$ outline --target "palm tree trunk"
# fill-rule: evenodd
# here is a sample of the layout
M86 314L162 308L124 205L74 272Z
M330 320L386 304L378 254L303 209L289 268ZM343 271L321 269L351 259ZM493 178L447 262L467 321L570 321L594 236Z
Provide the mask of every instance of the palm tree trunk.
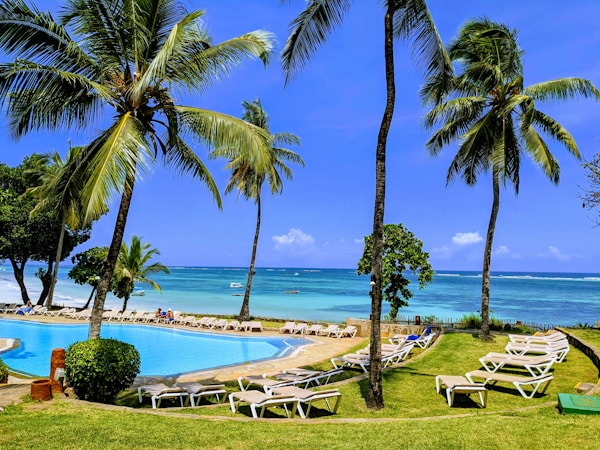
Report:
M14 276L16 281L19 286L23 303L23 304L27 304L30 300L24 280L24 271L25 263L20 266L12 259L9 259L12 267Z
M384 405L382 382L381 351L380 342L381 338L380 326L382 303L382 273L383 233L385 202L386 165L386 153L387 139L393 115L395 103L395 88L394 75L393 28L394 2L389 2L384 20L385 38L384 46L387 96L385 109L378 136L376 155L376 183L373 228L372 236L373 252L371 272L371 309L370 374L366 405L370 409L382 409Z
M49 310L52 306L53 297L55 285L57 281L60 259L61 261L63 243L64 241L65 228L64 223L61 227L56 255L55 264L51 283L49 289L46 306Z
M123 305L121 312L122 313L126 310L128 301L130 297L129 291L127 291L124 296L124 300Z
M242 321L249 320L250 314L249 309L249 305L251 286L254 273L256 255L261 223L261 210L260 189L259 187L257 195L257 219L252 251L249 271L247 281L243 303L240 312L238 320Z
M113 237L109 249L102 277L97 286L97 292L90 321L89 339L99 338L105 301L107 295L123 238L125 228L129 209L132 197L134 185L134 175L128 175L126 179L113 234Z
M482 281L482 296L481 313L482 321L480 337L483 340L491 340L489 324L489 304L490 282L491 257L495 230L495 226L499 209L499 202L500 190L497 170L493 169L493 203L488 227L483 260Z
M88 308L91 301L95 292L97 287L95 286L93 286L93 288L89 297L86 303L83 307L83 309L87 309Z

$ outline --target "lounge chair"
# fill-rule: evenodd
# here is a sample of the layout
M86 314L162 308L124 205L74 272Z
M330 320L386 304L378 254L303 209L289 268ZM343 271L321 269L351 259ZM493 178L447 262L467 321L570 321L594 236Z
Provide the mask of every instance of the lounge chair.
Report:
M183 325L192 326L198 326L197 324L196 317L192 315L188 315L183 318L181 322Z
M16 303L6 304L5 306L2 310L2 312L6 314L11 313L16 313L18 310L17 305Z
M136 311L132 316L131 320L133 321L131 322L146 322L147 320L146 316L147 312L143 310L139 310L141 311Z
M267 393L255 390L246 390L248 391L234 392L229 395L229 400L232 412L235 413L237 412L241 403L247 403L250 407L253 418L263 418L265 409L272 407L283 406L287 417L294 417L297 409L298 401L292 394L275 394L271 392ZM290 404L293 406L291 412L287 409ZM260 415L259 415L256 408L260 408Z
M86 320L90 318L92 313L92 309L88 308L80 311L76 313L71 314L70 317L74 319L82 320Z
M293 334L305 334L308 329L308 324L306 323L300 323L296 324L291 332Z
M180 387L186 390L189 394L191 406L194 407L198 405L202 397L216 396L217 403L221 403L219 395L223 395L223 401L225 401L227 392L224 384L205 385L200 383L192 382L183 382L181 383L176 383L174 387Z
M211 328L217 320L216 317L201 317L197 322L198 326L201 327Z
M209 328L214 329L218 329L225 330L228 325L228 321L225 319L216 319L209 327Z
M293 386L273 388L273 392L278 395L293 395L297 403L297 410L301 418L308 418L313 402L320 400L325 400L329 412L336 414L341 400L342 395L339 389L330 389L318 391L313 391ZM329 401L335 398L336 401L332 409ZM304 412L302 405L307 407L306 412Z
M239 328L240 322L237 320L231 320L227 325L225 329L237 330L238 326Z
M551 354L547 355L533 356L529 356L525 355L521 356L492 352L491 352L479 359L484 369L490 372L495 372L501 369L505 366L517 367L527 369L532 376L544 375L548 373L556 360L556 355Z
M330 324L320 332L319 335L324 335L328 336L333 337L340 331L339 326L338 326L334 324Z
M160 383L161 384L143 385L138 388L138 393L139 403L142 403L144 394L147 394L151 396L152 408L155 409L159 407L160 403L163 398L172 398L179 397L181 406L182 408L184 405L184 398L189 398L190 395L188 391L181 387L168 387L167 385Z
M511 342L529 343L542 344L546 344L555 342L566 341L568 337L563 333L557 330L550 330L549 332L542 334L525 335L521 335L509 334L508 337Z
M305 330L305 334L310 335L310 334L319 335L323 330L323 326L320 324L312 324L310 327Z
M286 332L290 333L290 334L294 332L294 330L296 327L296 323L294 322L286 322L284 326L279 329L279 332L282 333L286 333Z
M263 330L262 323L259 321L251 321L250 323L249 330L252 331L258 331L262 332Z
M445 386L448 404L451 408L453 404L455 394L465 394L469 395L476 392L479 395L481 406L485 408L487 401L487 389L483 383L474 383L461 376L439 375L436 378L436 390L439 394Z
M466 373L466 377L470 382L474 382L472 378L482 378L484 385L490 382L504 382L513 384L524 398L531 399L538 391L541 385L547 382L544 388L540 393L544 393L553 380L553 376L549 374L537 376L527 377L497 372L489 372L485 370L477 370ZM532 386L532 391L528 393L523 389L523 386Z
M367 368L370 364L370 355L362 355L353 353L342 356L333 358L332 357L331 361L335 369L347 368L360 367L364 373L369 373Z
M238 331L248 331L250 330L251 322L249 321L242 321L239 325L235 330Z
M356 327L352 325L348 325L350 326L347 326L343 329L338 329L338 330L333 336L338 338L345 337L345 336L353 338L356 336L357 332L358 331Z
M102 316L102 319L105 320L109 321L113 319L117 319L120 318L120 310L118 309L112 309L114 310L105 311Z
M50 311L46 314L49 316L56 317L63 315L66 316L69 314L73 314L76 312L75 308L64 307L60 309L54 311Z
M119 319L122 322L128 321L132 321L133 319L133 311L123 311Z
M551 354L556 355L556 362L563 362L570 349L570 347L567 341L560 341L560 342L545 344L537 344L521 343L509 342L505 348L506 352L515 355L538 354Z

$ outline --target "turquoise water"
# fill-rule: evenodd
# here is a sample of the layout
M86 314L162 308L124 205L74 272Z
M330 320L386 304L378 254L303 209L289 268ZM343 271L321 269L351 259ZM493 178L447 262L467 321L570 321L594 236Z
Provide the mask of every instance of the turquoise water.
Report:
M283 356L298 346L306 343L304 339L290 337L284 338L259 336L236 336L178 330L171 328L139 325L103 323L101 330L101 337L112 338L133 344L140 353L141 359L141 376L165 376L229 365L238 364ZM88 325L47 324L3 319L0 323L0 336L21 339L21 346L17 349L2 354L2 358L11 369L30 375L47 376L50 370L50 359L53 348L67 348L72 342L87 340Z
M302 269L258 268L254 277L250 305L251 314L261 317L325 322L329 321L342 322L347 318L368 318L370 313L369 277L357 275L354 269ZM492 273L490 306L493 316L499 319L554 325L594 324L600 317L600 274L518 273ZM202 314L239 314L244 288L231 288L230 283L246 283L246 268L173 267L169 274L158 274L152 278L162 287L162 294L145 286L137 286L145 290L145 296L131 297L129 304L130 309L153 311L158 307ZM441 319L459 319L465 314L476 313L480 310L481 278L479 273L439 271L425 289L419 291L417 283L411 284L414 294L409 306L400 310L400 316L408 317L433 315ZM90 288L76 285L65 276L69 269L65 268L60 274L55 303L81 306L89 296ZM3 266L5 270L0 273L0 286L4 283L4 296L0 301L8 301L8 291L16 302L20 297L9 267ZM32 293L39 292L41 284L32 276L37 268L30 266L27 278ZM106 308L122 305L120 300L110 296L106 304ZM390 309L384 303L384 314Z

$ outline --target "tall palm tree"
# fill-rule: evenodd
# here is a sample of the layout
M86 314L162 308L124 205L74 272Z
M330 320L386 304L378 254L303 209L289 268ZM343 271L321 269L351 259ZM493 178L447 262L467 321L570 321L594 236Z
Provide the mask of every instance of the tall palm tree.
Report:
M414 43L415 52L420 59L426 62L428 76L435 74L442 80L451 75L452 67L426 4L425 0L386 0L383 25L384 31L383 51L385 60L386 95L386 104L378 135L375 156L375 195L372 237L373 253L371 272L371 313L370 368L369 387L366 403L368 408L379 409L384 407L381 370L380 325L383 293L382 272L384 213L385 207L386 156L387 139L395 107L394 39L411 39ZM302 68L333 29L341 25L345 14L350 8L352 0L308 0L305 8L292 23L292 29L282 53L283 68L286 73L286 82L295 75L298 69Z
M300 145L300 138L293 134L284 132L271 134L269 128L269 116L263 108L261 103L259 99L252 102L241 102L244 109L242 119L264 130L270 135L271 153L268 163L261 168L239 157L239 152L233 148L222 147L211 152L211 158L224 157L231 159L226 167L231 170L231 176L225 189L225 193L229 193L237 187L240 195L249 200L254 200L257 206L257 213L256 226L248 275L243 302L239 315L239 320L248 320L250 315L249 305L251 286L254 273L256 255L260 231L261 219L261 193L264 182L268 181L272 194L280 194L284 188L279 171L288 179L292 180L292 173L285 163L287 161L304 165L302 158L296 153L288 149L279 146L284 145Z
M466 24L458 36L448 47L449 56L460 65L461 71L452 80L429 79L422 92L425 99L436 104L426 115L426 123L429 128L440 125L427 142L427 148L434 156L453 141L458 141L458 151L451 164L447 174L447 183L459 175L469 185L475 185L480 173L491 171L493 199L483 258L481 315L482 319L481 338L490 340L489 319L490 270L493 241L499 207L501 185L512 184L517 195L519 188L519 172L523 154L528 154L554 184L558 184L560 167L538 130L559 142L576 158L581 158L577 146L569 132L554 119L537 109L536 103L573 98L577 96L600 98L600 93L590 81L578 78L565 78L548 81L525 87L523 83L522 51L518 46L516 30L487 19L477 19Z
M63 223L59 233L55 262L51 281L48 292L46 305L49 309L52 305L54 289L57 279L60 261L62 260L62 254L64 238L67 226L72 229L85 226L83 220L82 207L79 196L71 197L60 195L64 193L58 186L68 167L78 156L83 147L71 147L64 162L57 150L44 156L50 164L39 174L41 185L30 189L31 194L38 198L38 202L31 214L34 215L44 210L53 210L57 211ZM93 219L97 219L107 211L107 206L103 205L97 210L97 214Z
M102 131L85 147L66 173L61 186L62 193L73 192L81 195L86 217L94 216L110 196L120 193L121 199L103 276L99 284L91 318L90 338L99 337L104 303L123 237L135 182L150 164L160 155L166 165L180 172L188 173L206 184L221 207L218 191L209 171L184 138L190 137L207 146L229 145L245 152L244 157L261 168L269 151L269 139L261 129L231 116L192 106L176 105L173 94L201 92L247 58L259 58L266 64L272 48L272 35L258 30L213 46L201 21L202 11L187 12L177 0L69 0L61 12L60 21L21 0L0 0L0 50L15 57L13 62L0 64L0 101L8 112L12 131L15 139L37 129L84 128L91 126Z
M116 292L124 298L122 312L126 310L128 301L136 283L146 284L159 291L161 290L160 286L148 277L149 275L161 272L169 274L169 268L160 262L148 264L153 257L161 254L156 248L152 248L150 243L142 243L141 238L133 234L129 247L125 242L122 243L115 269L114 274L117 281Z

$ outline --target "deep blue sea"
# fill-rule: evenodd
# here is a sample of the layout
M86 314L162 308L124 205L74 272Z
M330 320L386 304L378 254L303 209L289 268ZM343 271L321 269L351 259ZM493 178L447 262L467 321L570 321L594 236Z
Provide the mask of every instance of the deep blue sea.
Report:
M258 317L315 321L344 321L347 317L368 318L370 313L369 276L357 276L354 269L326 269L258 268L253 280L250 307L251 314ZM600 319L600 274L566 273L492 273L490 307L493 318L554 325L593 324ZM161 293L141 284L145 296L132 296L127 309L154 311L157 307L209 315L214 314L236 315L242 303L244 288L230 288L231 283L246 284L247 268L172 267L170 274L158 274L152 277L162 288ZM399 317L434 316L440 319L460 319L464 314L479 313L481 300L481 275L477 272L460 272L438 271L434 277L434 281L420 291L416 282L410 284L415 295L408 306L400 310ZM55 304L82 306L92 289L88 286L78 286L67 278L69 267L65 266L60 273L55 296ZM0 302L21 301L10 266L0 266ZM27 284L33 300L42 287L33 275L38 267L30 266L27 272ZM119 306L122 300L109 296L105 307ZM384 314L390 310L384 302Z

